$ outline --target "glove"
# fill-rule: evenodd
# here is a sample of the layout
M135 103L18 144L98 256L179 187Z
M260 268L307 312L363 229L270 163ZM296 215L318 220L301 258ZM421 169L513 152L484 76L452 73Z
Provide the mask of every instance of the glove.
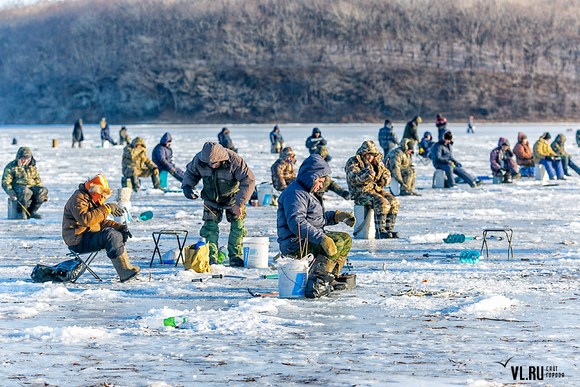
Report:
M194 188L188 185L183 185L182 188L183 192L185 197L191 200L194 200L198 198L198 195L194 193L193 189Z
M236 217L240 217L244 212L245 205L244 207L244 205L238 206L239 205L235 205L231 207L231 211Z
M349 200L350 198L350 193L348 191L344 191L341 196L346 200Z
M132 238L133 236L128 227L126 224L123 224L121 228L120 227L119 232L121 232L123 236L123 243L126 243L128 239L128 238Z
M456 163L456 165L454 165L458 168L461 168L462 166L462 164L460 163Z
M356 221L356 219L353 213L340 211L336 211L334 216L335 222L344 222L347 226L352 227L353 227Z
M110 212L113 216L118 217L122 216L124 213L124 209L120 208L117 204L113 203L112 203L107 204L107 205Z
M337 254L337 248L335 243L331 238L327 236L323 236L321 243L321 245L325 252L326 252L328 256L333 256Z

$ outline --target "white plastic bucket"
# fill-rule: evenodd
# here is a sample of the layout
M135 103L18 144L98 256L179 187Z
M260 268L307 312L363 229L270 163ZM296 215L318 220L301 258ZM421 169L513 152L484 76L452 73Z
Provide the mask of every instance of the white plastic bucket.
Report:
M121 223L129 223L132 221L131 212L132 207L131 202L132 189L126 187L118 190L117 195L117 203L119 207L125 210L122 216L118 217L114 217L114 221Z
M259 184L256 188L258 196L258 205L261 206L271 205L272 196L274 192L273 186L271 184L267 183L261 183L263 184Z
M279 298L303 298L307 281L309 264L307 259L298 260L292 259L278 259L278 284Z
M243 249L244 267L251 268L268 268L269 239L268 237L246 237L243 241Z

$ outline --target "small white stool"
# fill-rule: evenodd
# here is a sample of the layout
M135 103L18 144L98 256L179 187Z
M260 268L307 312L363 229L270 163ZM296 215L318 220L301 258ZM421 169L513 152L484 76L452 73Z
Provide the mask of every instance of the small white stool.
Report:
M535 180L541 181L541 183L548 183L550 179L546 169L544 165L540 164L535 164Z
M391 193L395 196L399 196L401 191L401 186L399 182L395 179L391 179L390 185L390 189Z
M374 211L371 206L354 205L354 212L356 220L353 232L354 239L375 239L375 230Z
M444 171L440 169L435 169L433 176L433 179L432 188L445 188L445 184L447 179L446 176L445 171Z

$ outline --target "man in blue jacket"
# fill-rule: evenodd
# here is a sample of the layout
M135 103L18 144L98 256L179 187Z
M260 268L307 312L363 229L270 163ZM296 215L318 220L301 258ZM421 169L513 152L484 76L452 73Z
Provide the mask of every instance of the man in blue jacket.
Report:
M152 160L157 166L160 171L166 171L179 181L182 182L184 177L184 171L176 167L173 161L173 151L171 148L172 138L171 133L167 132L160 138L160 143L155 146L152 153Z
M446 186L452 189L455 185L453 174L457 175L472 187L476 187L480 185L481 181L477 179L472 175L462 168L461 164L454 158L452 150L453 140L452 142L453 137L451 131L446 131L443 136L443 139L437 142L433 147L431 151L432 162L435 169L440 169L445 172L447 180Z
M304 256L310 252L314 255L315 259L309 270L305 296L309 298L318 298L328 294L332 291L333 281L340 273L352 245L352 239L349 234L342 232L326 232L323 227L343 222L352 228L356 220L352 213L339 211L325 211L323 203L315 194L323 186L326 176L331 175L331 169L327 162L318 154L312 154L303 163L300 168L296 179L283 191L278 200L277 221L278 241L282 255L299 257L301 251Z

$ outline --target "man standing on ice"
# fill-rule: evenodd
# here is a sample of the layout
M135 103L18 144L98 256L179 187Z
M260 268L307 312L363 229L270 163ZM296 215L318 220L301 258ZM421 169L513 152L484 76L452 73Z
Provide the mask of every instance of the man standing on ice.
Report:
M326 177L331 174L331 169L327 162L318 154L312 154L301 165L296 179L283 191L278 200L277 222L278 241L282 255L298 257L311 253L316 257L308 272L308 279L305 290L305 296L309 298L318 298L328 294L333 290L334 280L340 274L352 245L352 239L349 234L342 232L326 232L323 227L343 222L350 227L354 226L355 220L353 213L338 211L325 211L323 202L316 194L322 187Z
M123 216L123 210L114 203L104 204L105 200L112 194L104 175L99 174L84 183L80 184L78 188L68 200L64 209L62 224L62 236L69 249L80 254L105 249L107 254L119 276L121 282L125 282L140 273L140 267L131 265L125 248L125 244L128 238L133 237L126 225L107 219L110 213L115 216Z
M204 224L200 231L200 236L204 237L209 245L210 257L210 263L215 264L217 260L219 235L219 226L225 210L227 220L230 224L230 232L228 240L228 253L231 266L243 267L244 263L242 247L243 238L247 233L243 223L246 213L246 205L255 189L255 181L253 172L238 154L214 142L206 142L201 150L186 167L182 187L184 195L189 199L194 200L198 198L192 189L203 179L203 188L200 195L204 201L204 209L203 216Z
M48 200L48 191L46 187L41 186L41 180L36 166L36 162L29 147L21 147L17 152L16 159L6 165L2 178L2 187L8 195L10 199L19 203L17 212L25 211L24 220L28 217L39 219L42 218L37 212L43 203Z

